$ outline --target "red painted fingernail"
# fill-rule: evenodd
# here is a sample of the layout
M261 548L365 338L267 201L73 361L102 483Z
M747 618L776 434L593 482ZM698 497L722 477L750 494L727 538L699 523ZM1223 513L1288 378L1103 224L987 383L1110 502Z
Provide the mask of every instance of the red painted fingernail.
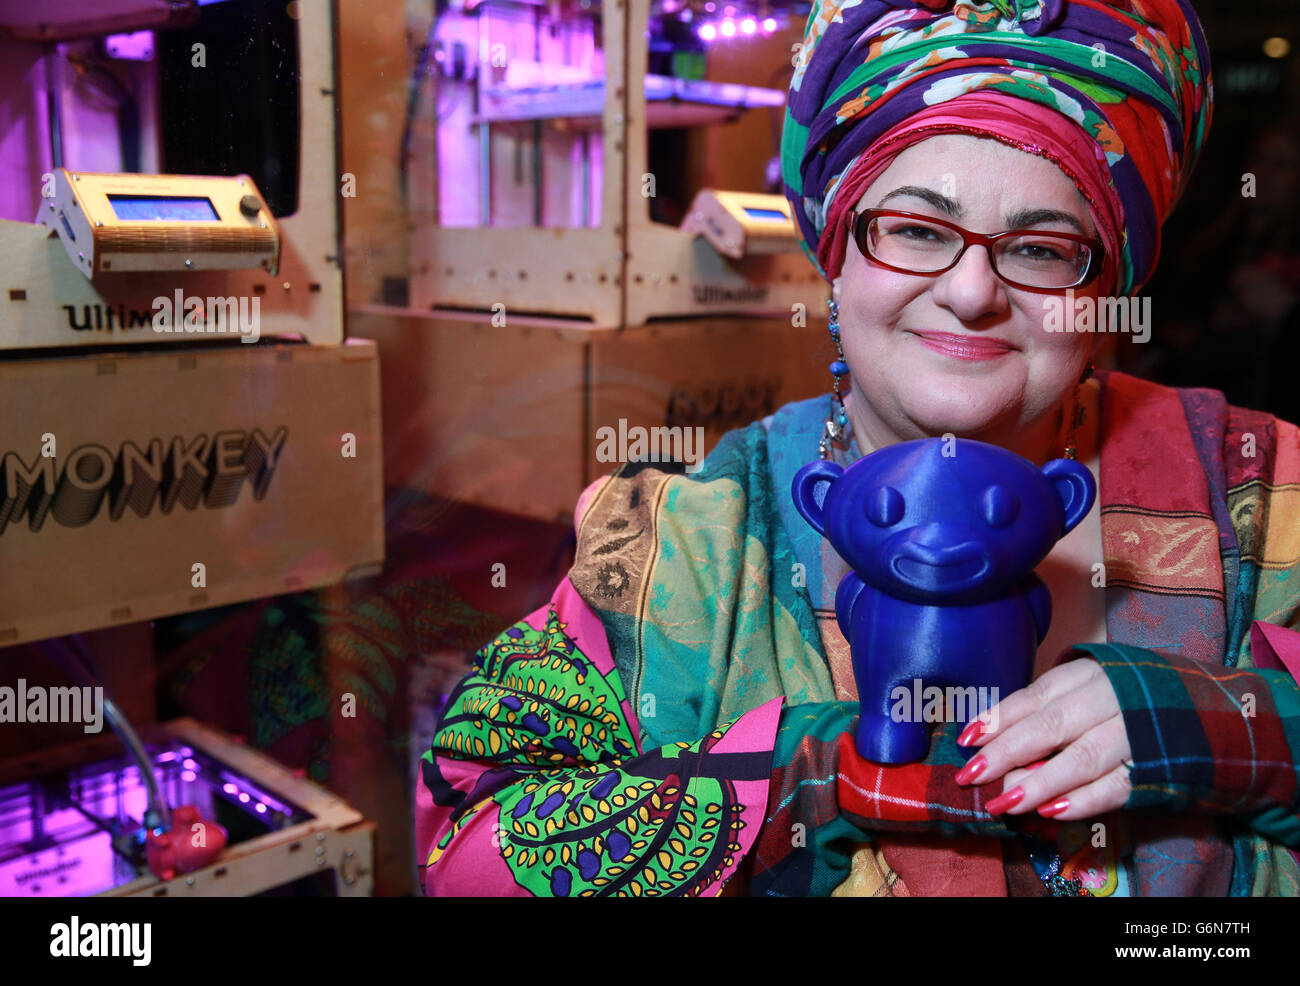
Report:
M986 804L985 809L989 814L999 814L1017 805L1023 800L1025 793L1022 786L1018 786L1004 793Z
M982 773L987 766L986 758L981 754L972 759L956 774L955 779L956 783L961 784L965 784L969 783Z
M1024 767L1025 770L1033 770L1037 769L1046 763L1046 759L1029 764Z
M1061 798L1048 805L1043 806L1038 809L1038 813L1043 816L1049 818L1053 818L1067 810L1070 805L1068 798Z
M965 728L957 740L957 745L962 746L970 746L975 742L983 735L985 727L985 723L980 720L972 720Z

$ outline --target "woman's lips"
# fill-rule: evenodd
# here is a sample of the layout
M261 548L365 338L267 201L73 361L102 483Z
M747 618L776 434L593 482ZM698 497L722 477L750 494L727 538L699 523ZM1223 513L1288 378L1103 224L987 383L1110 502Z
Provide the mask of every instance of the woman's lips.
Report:
M928 349L956 358L975 361L983 361L997 359L1013 351L1016 348L1006 341L995 337L951 334L939 332L913 332Z

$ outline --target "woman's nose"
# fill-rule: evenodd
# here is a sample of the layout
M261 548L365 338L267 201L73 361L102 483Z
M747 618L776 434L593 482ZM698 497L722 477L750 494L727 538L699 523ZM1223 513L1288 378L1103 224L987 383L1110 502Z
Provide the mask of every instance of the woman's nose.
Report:
M983 317L1003 313L1009 304L1005 285L993 270L988 250L985 246L971 245L964 253L955 267L941 275L933 290L936 302L951 309L962 321L975 321Z

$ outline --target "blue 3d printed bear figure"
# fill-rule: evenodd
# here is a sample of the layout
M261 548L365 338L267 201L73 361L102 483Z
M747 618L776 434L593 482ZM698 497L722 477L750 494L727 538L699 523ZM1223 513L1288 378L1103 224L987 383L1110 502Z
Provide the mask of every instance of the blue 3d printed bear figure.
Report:
M907 441L873 452L845 468L823 460L801 468L793 481L794 506L831 544L852 569L839 584L835 603L838 623L850 645L861 710L855 741L859 755L874 762L892 764L920 761L930 749L930 729L914 703L901 698L936 688L953 697L960 728L984 710L966 699L982 693L990 706L1031 681L1036 649L1046 635L1051 617L1050 592L1033 570L1090 511L1097 492L1090 470L1074 460L1056 459L1039 468L1013 452L981 442L949 437Z

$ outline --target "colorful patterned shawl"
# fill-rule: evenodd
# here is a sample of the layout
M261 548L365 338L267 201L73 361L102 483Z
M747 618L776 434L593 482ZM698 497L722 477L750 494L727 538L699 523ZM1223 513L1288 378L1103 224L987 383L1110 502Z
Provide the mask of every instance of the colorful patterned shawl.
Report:
M965 759L949 726L940 726L924 763L887 768L856 760L845 744L857 711L842 670L847 648L833 617L834 580L818 537L795 515L788 491L794 472L813 455L827 404L824 398L789 405L770 418L726 435L696 474L636 463L591 486L577 506L578 559L550 602L480 650L475 667L452 694L417 789L416 835L429 894L603 895L716 894L740 870L753 894L1044 893L1017 848L1021 821L984 812L981 789L958 787L952 778ZM1133 794L1117 826L1128 892L1136 896L1300 893L1300 867L1287 847L1300 847L1300 687L1287 671L1252 667L1250 628L1255 620L1295 629L1300 617L1300 429L1264 414L1229 407L1216 391L1167 389L1118 373L1101 374L1100 471L1108 643L1080 647L1099 660L1120 696L1133 754Z

